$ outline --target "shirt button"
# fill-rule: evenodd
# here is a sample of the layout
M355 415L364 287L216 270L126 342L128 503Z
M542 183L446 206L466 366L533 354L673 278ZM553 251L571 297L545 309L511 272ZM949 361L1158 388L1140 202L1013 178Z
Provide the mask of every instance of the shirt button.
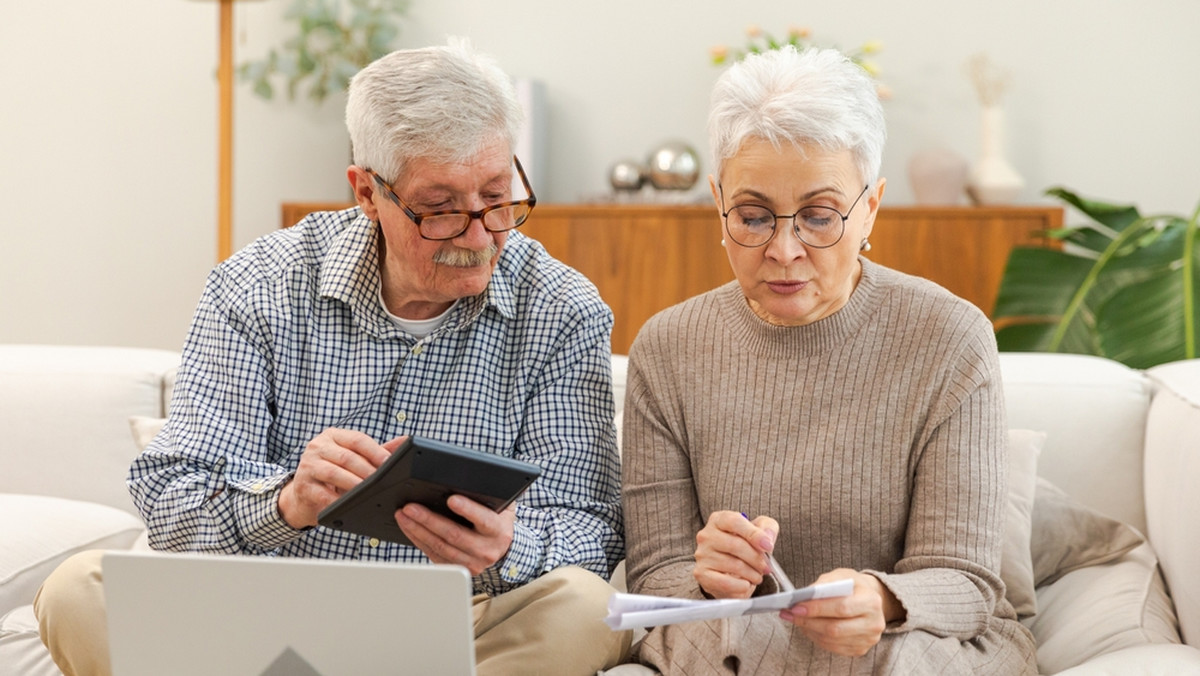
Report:
M518 573L518 569L515 565L511 565L506 569L506 574L510 579L515 579Z
M371 538L368 542L369 546L373 548L377 548L380 544L380 540L377 538Z
M396 413L395 417L398 422L402 423L407 420L407 414L402 411Z
M416 344L412 349L412 353L415 355L420 355L425 349L423 344Z

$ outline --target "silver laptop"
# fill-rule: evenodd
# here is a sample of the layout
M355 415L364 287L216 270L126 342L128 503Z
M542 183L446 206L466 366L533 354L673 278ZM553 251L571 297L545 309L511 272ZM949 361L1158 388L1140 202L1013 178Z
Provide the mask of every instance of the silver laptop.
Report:
M242 676L475 675L470 579L466 569L455 566L386 564L287 558L129 552L108 552L102 562L113 673L119 676Z

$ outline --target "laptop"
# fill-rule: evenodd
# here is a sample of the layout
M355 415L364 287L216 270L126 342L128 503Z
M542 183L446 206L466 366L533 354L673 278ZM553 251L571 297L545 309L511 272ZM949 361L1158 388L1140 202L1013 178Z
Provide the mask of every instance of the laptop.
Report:
M214 676L266 676L475 675L475 664L471 582L467 570L458 566L393 564L289 558L113 551L104 554L103 578L113 673L119 676Z

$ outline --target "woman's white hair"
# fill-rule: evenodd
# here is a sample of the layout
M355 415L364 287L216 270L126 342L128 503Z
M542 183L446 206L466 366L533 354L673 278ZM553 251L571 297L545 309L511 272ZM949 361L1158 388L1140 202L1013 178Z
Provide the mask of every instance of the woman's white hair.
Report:
M395 51L373 62L356 74L350 82L346 110L346 124L350 135L354 164L374 171L390 182L397 181L410 160L420 157L448 163L466 161L497 140L506 141L511 149L515 146L523 116L511 79L492 58L473 50L467 40L451 38L447 45Z
M710 144L718 181L725 161L733 157L748 139L763 139L780 149L785 141L799 148L809 144L831 151L849 149L863 180L872 185L878 178L886 132L884 116L875 85L863 69L837 50L811 48L799 51L790 45L781 49L750 55L724 72L717 82L712 93L708 127Z

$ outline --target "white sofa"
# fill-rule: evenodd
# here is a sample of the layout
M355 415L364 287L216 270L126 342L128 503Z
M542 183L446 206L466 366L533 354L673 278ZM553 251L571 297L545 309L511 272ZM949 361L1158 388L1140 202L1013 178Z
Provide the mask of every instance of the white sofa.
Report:
M1036 460L1036 471L1084 506L1137 528L1149 540L1107 562L1070 570L1036 589L1037 614L1025 620L1039 642L1039 666L1044 674L1200 674L1200 620L1200 406L1200 360L1166 365L1142 373L1103 359L1067 355L1004 354L1002 362L1011 427L1046 432L1044 446ZM80 549L142 547L142 529L122 482L137 448L132 427L163 416L179 354L167 351L113 348L0 345L0 586L0 676L58 674L37 637L30 604L40 580L63 558ZM1094 555L1109 541L1128 536L1077 517L1069 523L1081 523L1106 536L1072 543L1064 518L1030 527L1033 539L1054 537L1057 545L1031 554L1032 559L1052 548L1056 562L1072 569L1068 559ZM625 359L614 357L617 404L623 401ZM608 674L649 674L645 667L624 664ZM1033 512L1044 516L1053 513L1040 491Z

